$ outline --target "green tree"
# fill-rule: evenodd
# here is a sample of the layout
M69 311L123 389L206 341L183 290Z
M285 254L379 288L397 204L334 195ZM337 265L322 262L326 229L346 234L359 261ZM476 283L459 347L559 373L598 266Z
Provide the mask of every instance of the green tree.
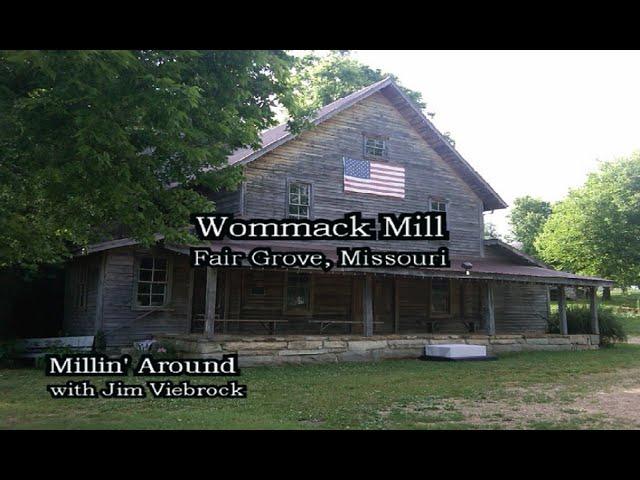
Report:
M390 77L398 84L396 75L384 73L379 69L374 69L352 58L349 51L336 51L323 56L311 53L299 58L294 77L294 84L304 101L315 108L319 108L380 80L386 77ZM420 92L408 89L401 86L401 90L421 109L425 109L426 105Z
M299 111L291 93L291 69L295 59L281 51L138 51L0 51L0 266L17 265L26 266L63 260L73 247L104 239L105 232L118 231L150 244L156 232L175 242L189 239L186 229L191 211L211 211L215 206L199 193L200 185L211 188L232 187L240 180L239 170L223 169L228 154L240 146L257 146L260 131L274 124L274 105L284 105L295 118Z
M510 223L512 234L512 239L521 243L523 252L533 256L538 256L534 242L551 213L551 204L543 200L529 196L515 198L514 205L508 218Z
M487 221L484 224L484 238L487 239L501 239L501 236L498 232L495 225L491 222Z
M640 151L628 157L601 164L598 171L590 174L584 186L570 191L567 198L555 205L552 213L535 242L535 246L543 260L559 268L587 275L594 275L612 279L621 287L640 283Z
M312 109L317 109L369 85L385 78L390 77L410 100L430 118L436 115L432 112L426 111L427 105L419 91L412 90L402 86L398 78L393 74L384 72L379 69L374 69L352 58L349 51L341 50L335 50L324 56L310 53L298 59L293 82L302 102L301 108L305 111ZM451 136L450 132L444 132L443 136L454 147L456 142Z

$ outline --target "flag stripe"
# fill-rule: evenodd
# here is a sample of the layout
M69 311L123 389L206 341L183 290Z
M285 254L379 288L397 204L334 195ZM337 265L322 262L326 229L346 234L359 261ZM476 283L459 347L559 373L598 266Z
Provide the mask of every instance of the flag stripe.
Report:
M360 184L364 184L373 187L379 187L382 189L387 188L385 189L395 190L401 192L405 191L403 185L392 185L388 183L369 180L360 179L349 177L345 177L345 184L356 185Z
M399 181L396 179L388 179L388 178L384 176L371 174L370 177L372 179L378 180L383 182L384 183L399 185L404 187L404 181Z
M395 193L389 192L381 192L367 189L363 188L357 188L353 187L348 190L349 191L360 193L368 193L386 196L390 196L400 198L404 198L404 194Z
M378 191L385 192L391 192L403 194L404 190L400 188L394 188L386 187L375 185L365 182L351 182L345 181L345 185L352 187L359 188L365 188Z

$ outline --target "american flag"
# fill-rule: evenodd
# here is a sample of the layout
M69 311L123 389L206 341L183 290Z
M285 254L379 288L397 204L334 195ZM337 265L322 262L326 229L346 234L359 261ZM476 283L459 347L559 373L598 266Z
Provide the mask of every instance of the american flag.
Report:
M374 162L344 158L344 190L352 192L373 194L400 198L404 198L405 188L405 167L393 166L384 163Z

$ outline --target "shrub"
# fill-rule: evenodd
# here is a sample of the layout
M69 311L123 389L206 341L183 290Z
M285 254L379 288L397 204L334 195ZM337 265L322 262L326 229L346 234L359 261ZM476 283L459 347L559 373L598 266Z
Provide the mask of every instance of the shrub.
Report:
M598 315L601 343L605 344L626 341L627 337L619 318L611 309L598 306ZM591 333L591 313L589 307L580 305L573 305L566 308L568 330L570 334L587 334ZM553 312L549 321L549 333L560 333L558 312Z
M50 354L53 355L58 355L62 356L67 355L73 355L79 352L74 348L60 345L55 345L57 346L52 346L44 350L43 355L39 356L35 358L35 367L39 369L44 369L46 365L46 355Z
M15 365L16 358L22 353L24 349L21 344L21 343L16 340L7 340L3 341L0 341L0 366L5 366L7 367Z

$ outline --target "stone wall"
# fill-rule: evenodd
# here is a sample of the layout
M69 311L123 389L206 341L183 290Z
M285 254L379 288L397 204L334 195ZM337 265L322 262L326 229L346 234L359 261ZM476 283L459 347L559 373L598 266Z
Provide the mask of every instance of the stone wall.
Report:
M425 345L432 344L461 343L480 345L486 345L489 354L498 354L506 352L535 351L564 351L598 349L599 337L595 335L543 335L537 336L515 335L498 335L494 336L478 335L394 335L370 337L354 336L301 336L223 337L210 340L197 335L165 335L156 336L157 340L173 344L180 356L187 358L219 358L224 354L238 353L240 366L292 364L349 361L374 361L383 359L406 358L417 358L423 354Z

